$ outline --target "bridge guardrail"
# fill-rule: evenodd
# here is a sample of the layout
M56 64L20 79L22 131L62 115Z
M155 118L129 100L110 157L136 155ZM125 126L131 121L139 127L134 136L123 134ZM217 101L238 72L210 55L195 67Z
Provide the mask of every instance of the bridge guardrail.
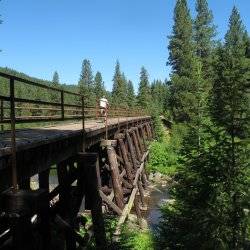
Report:
M58 121L92 119L93 118L97 119L102 117L99 111L98 105L94 106L89 106L84 104L85 96L83 95L62 89L49 86L25 79L0 72L0 77L4 78L8 80L7 94L0 93L0 124L9 124L13 123L17 124L24 123L54 122ZM55 101L51 102L51 101L32 98L26 98L17 94L15 87L17 85L28 85L36 89L34 91L42 91L47 90L49 94L53 93ZM126 116L130 117L135 116L145 115L145 112L135 108L116 108L111 106L111 107L108 111L108 116L113 118Z

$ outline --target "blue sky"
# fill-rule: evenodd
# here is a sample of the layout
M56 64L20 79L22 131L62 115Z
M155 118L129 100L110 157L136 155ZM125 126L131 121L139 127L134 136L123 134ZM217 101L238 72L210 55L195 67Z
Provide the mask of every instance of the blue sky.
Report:
M128 79L131 79L137 88L140 69L143 64L148 71L152 81L154 78L163 79L167 78L170 70L166 65L168 56L167 45L167 35L171 34L173 11L176 0L45 0L41 1L27 0L1 0L0 5L0 13L4 22L0 27L0 47L2 51L0 55L0 66L7 66L36 77L50 80L55 70L59 73L61 82L69 84L76 84L79 78L82 60L86 58L91 60L93 71L101 70L106 86L110 91L112 84L112 79L114 71L115 61L119 59L121 67ZM214 20L218 28L218 38L223 38L227 28L229 15L234 4L239 8L244 23L249 32L250 24L250 0L207 0L214 14ZM189 6L193 16L195 1L188 0Z

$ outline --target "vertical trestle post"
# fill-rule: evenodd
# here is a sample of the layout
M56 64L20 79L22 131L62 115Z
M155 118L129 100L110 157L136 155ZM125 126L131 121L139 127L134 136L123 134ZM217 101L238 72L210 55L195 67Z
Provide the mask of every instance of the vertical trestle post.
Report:
M106 238L105 233L104 222L102 212L102 200L99 193L98 181L97 172L96 173L98 154L96 153L78 153L78 164L81 168L82 174L84 177L83 183L85 192L85 201L88 202L88 208L90 208L91 212L94 231L95 240L97 249L106 249Z
M111 174L113 187L114 191L115 199L118 207L122 209L123 209L124 205L123 198L123 193L120 176L119 172L118 163L115 150L114 150L113 146L109 145L107 145L107 150L108 158L110 165Z

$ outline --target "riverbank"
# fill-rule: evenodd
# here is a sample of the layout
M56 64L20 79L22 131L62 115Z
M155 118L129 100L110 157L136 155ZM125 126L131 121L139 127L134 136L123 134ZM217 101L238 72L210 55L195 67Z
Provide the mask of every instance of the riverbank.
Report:
M166 202L168 202L169 198L168 188L172 185L172 179L169 177L160 173L150 173L150 184L147 188L145 197L145 201L147 206L147 210L143 211L144 224L143 228L138 227L137 218L134 214L130 214L127 221L123 227L118 242L111 243L111 249L116 250L130 249L137 250L152 250L157 249L157 243L155 240L155 236L156 230L161 218L161 206Z

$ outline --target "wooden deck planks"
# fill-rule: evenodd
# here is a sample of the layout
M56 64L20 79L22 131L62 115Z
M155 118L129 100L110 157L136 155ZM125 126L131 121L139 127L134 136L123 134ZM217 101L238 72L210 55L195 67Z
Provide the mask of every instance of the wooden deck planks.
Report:
M48 144L52 142L73 136L82 132L82 122L74 123L56 125L47 127L41 127L26 129L16 130L16 145L17 151L30 148L36 147L41 145ZM11 136L10 131L0 132L0 158L5 155L9 155L11 150ZM85 126L86 136L91 133L105 127L104 122L95 120L85 120ZM138 120L145 117L126 117L124 118L112 118L108 120L108 127L113 126L119 123L128 121Z

